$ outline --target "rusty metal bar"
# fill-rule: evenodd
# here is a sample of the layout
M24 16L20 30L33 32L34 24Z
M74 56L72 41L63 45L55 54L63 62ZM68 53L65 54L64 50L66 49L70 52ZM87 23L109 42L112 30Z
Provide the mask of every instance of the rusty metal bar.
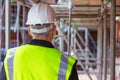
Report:
M115 38L116 40L115 35L116 30L115 32L116 23L115 19L116 15L116 0L111 0L111 4L110 13L110 80L115 80L115 42L116 41Z

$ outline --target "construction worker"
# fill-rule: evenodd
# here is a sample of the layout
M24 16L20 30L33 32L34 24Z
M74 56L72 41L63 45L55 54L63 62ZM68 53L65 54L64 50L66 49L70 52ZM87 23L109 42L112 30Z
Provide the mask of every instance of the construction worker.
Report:
M1 80L78 80L78 76L75 67L77 61L73 58L72 57L65 54L54 48L51 42L55 34L56 30L55 24L54 24L56 16L54 11L49 5L42 3L38 3L40 4L37 4L32 7L31 8L28 13L28 17L27 22L29 35L32 36L32 39L29 44L18 46L20 47L13 48L8 50L5 58L3 67L1 72L0 79Z

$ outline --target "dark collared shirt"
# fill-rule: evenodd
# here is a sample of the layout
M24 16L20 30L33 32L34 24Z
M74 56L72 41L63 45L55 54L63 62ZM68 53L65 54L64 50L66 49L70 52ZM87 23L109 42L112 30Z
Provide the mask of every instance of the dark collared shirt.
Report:
M45 47L54 48L54 46L52 45L53 44L47 41L41 40L32 39L34 40L31 40L29 44L32 45L42 46ZM73 67L70 75L69 80L79 80L78 77L78 75L76 70L76 66L77 60ZM0 73L0 80L7 80L6 77L4 66L4 65L3 63L2 69Z

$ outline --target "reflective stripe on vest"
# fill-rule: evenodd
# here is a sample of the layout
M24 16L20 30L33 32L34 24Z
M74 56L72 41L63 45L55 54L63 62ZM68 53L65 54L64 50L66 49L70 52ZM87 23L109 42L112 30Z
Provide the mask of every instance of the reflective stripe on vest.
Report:
M14 73L13 68L13 64L14 58L14 54L16 50L16 48L13 48L10 52L9 56L8 57L7 63L8 67L8 74L9 80L13 80L13 73L14 75L13 71Z
M61 62L60 61L60 66L58 76L58 80L65 80L66 76L66 74L68 63L68 56L66 55L62 55Z

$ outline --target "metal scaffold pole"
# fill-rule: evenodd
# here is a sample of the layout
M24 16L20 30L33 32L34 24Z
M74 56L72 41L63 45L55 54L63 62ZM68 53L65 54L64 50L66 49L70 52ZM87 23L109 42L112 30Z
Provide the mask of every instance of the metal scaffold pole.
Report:
M10 0L5 0L5 17L6 15L5 20L5 49L7 50L10 46Z
M64 45L63 38L64 37L61 37L59 38L60 42L59 50L63 52L64 51L64 47L63 43ZM61 18L60 27L61 29L63 26L63 22ZM62 35L62 33L63 32L59 31L59 34Z
M103 65L103 18L102 14L103 6L103 1L101 1L102 5L101 3L101 7L100 20L98 29L97 33L98 31L98 36L97 34L98 38L97 43L98 43L97 52L98 53L97 58L98 56L98 62L101 64L98 66L98 70L99 74L98 74L99 76L99 80L102 80L102 75L103 77L102 73L103 67L102 63Z
M103 41L103 36L102 38L103 34L103 24L102 23L103 21L101 19L100 25L98 29L98 42L97 40L98 45L97 52L98 50L97 54L98 52L98 60L99 58L98 63L100 63L99 67L98 65L98 69L99 75L98 73L99 77L99 80L102 80L102 67L103 69L102 64L103 60L102 62L103 51L103 47L102 49L103 43L102 45Z
M105 8L106 4L104 4L104 8L105 10L103 16L103 80L107 80L107 15L106 6ZM104 1L104 3L105 3L105 2Z
M2 8L2 0L0 0L0 13L1 11L0 16L0 70L1 68L1 42L2 36L1 38L2 35L1 33L2 29L1 31L2 25L1 26L2 16L2 11L3 13Z
M25 24L26 14L25 16L26 12L26 9L24 5L23 7L23 18L22 16L23 20L22 18L22 24L23 28L25 28ZM25 44L26 43L25 38L25 30L22 30L23 35L22 36L22 41L23 43L21 44Z
M19 36L20 38L19 34L19 30L20 26L19 24L20 20L19 22L20 18L19 20L20 13L20 9L21 7L19 3L17 3L17 14L15 26L16 32L16 38L17 42L16 46L19 46Z
M70 51L71 43L71 21L72 9L72 2L73 1L69 0L69 7L68 5L69 11L69 22L68 35L68 43L69 41L68 46L68 55L70 55Z
M110 80L115 80L115 45L116 47L115 43L116 45L115 40L116 42L115 34L116 30L115 32L116 23L115 19L116 15L116 0L111 0L111 4L110 13Z

